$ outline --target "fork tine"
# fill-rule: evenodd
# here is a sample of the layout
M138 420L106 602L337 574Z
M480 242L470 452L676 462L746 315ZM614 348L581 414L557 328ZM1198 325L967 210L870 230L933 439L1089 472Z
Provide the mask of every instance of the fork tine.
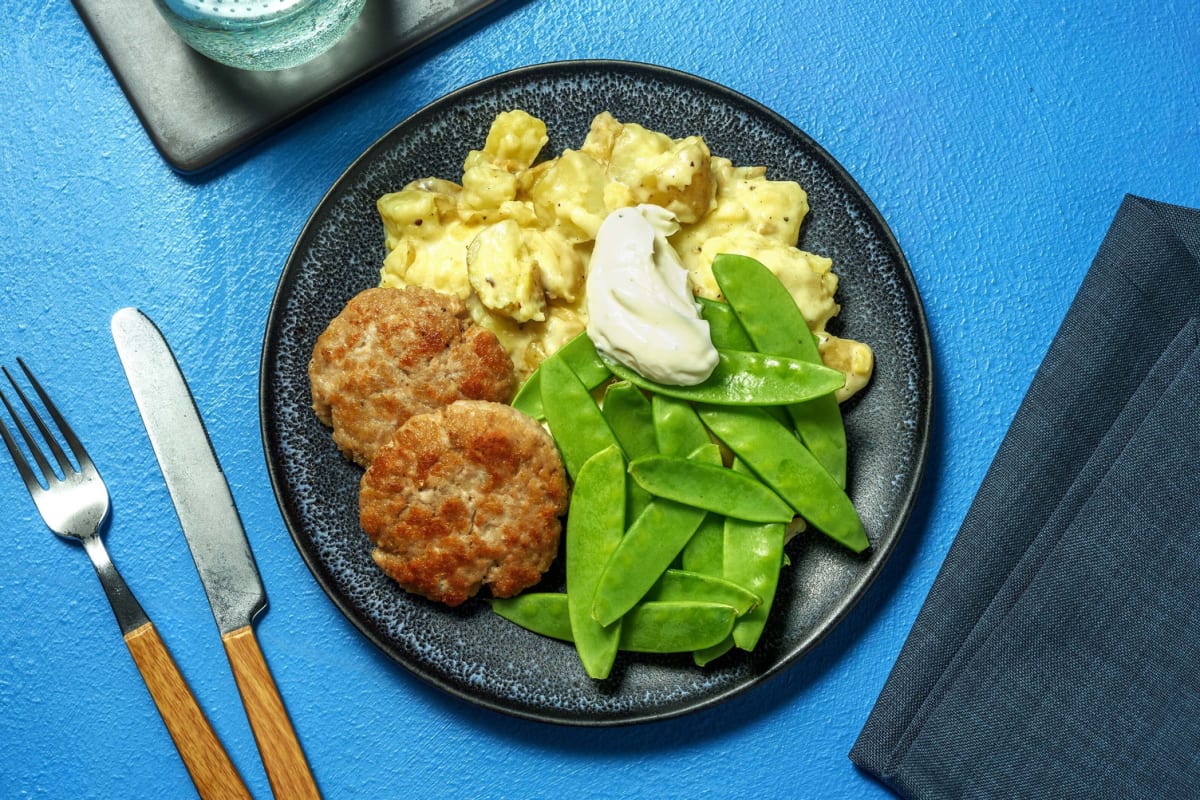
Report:
M5 397L5 405L24 441L47 481L51 481L55 477L51 466L42 451L40 445L12 404ZM28 399L6 367L2 369L10 384L23 405L27 413L31 414L38 428L42 430L45 436L45 426Z
M7 368L2 368L5 375L32 420L60 466L64 477L76 471L75 467L70 463L55 436ZM8 399L4 397L4 403L42 473L46 486L52 486L59 478L43 452L41 446ZM57 421L62 419L23 361L18 358L18 362L45 404ZM27 476L22 473L31 492L34 490Z
M0 433L18 471L28 490L36 497L38 492L42 491L42 487L28 463L4 420L0 417ZM0 390L0 398L24 436L28 437L28 434L2 390Z
M86 450L72 429L22 358L17 358L18 363L42 402L44 407L55 423L75 458L80 470L86 472L95 472L95 468ZM31 406L31 412L39 428L47 440L59 463L64 471L74 471L73 467L58 444L57 440ZM28 408L28 401L22 396Z

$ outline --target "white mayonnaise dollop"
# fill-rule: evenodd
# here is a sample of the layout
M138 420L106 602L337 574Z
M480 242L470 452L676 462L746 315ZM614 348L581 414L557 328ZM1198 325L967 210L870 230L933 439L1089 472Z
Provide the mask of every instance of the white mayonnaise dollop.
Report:
M702 319L688 283L688 273L666 238L679 229L673 213L654 205L638 205L609 213L597 232L587 276L586 301L588 316L587 333L599 351L651 380L668 385L694 385L708 378L719 359L710 337L708 323Z

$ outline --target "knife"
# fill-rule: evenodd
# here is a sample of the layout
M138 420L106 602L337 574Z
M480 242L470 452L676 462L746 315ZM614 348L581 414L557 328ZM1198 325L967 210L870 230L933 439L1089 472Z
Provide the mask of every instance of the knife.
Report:
M114 314L111 324L114 341L210 605L275 798L320 798L318 789L253 631L253 619L267 607L266 593L227 482L190 391L172 351L155 324L137 308L124 308Z

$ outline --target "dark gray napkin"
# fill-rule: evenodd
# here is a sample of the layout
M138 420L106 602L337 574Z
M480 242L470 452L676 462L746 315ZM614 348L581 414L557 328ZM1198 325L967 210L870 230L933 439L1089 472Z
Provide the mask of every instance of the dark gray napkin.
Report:
M904 796L914 798L1001 797L1200 798L1200 323L1200 211L1127 196L1023 401L850 757Z

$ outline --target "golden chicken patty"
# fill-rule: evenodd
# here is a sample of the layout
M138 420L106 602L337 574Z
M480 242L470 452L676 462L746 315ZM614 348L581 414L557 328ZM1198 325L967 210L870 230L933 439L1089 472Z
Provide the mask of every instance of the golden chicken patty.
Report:
M460 605L486 585L495 597L509 597L537 583L556 557L568 495L564 465L552 439L537 421L505 404L460 400L439 411L412 416L380 450L360 482L360 524L375 546L372 556L379 567L406 590L452 606Z
M462 300L416 286L402 289L377 287L365 290L352 298L316 341L308 369L314 409L319 419L332 429L333 439L342 452L364 467L369 466L376 452L409 417L446 406L459 399L483 400L507 403L515 390L516 379L511 359L494 334L472 322Z

